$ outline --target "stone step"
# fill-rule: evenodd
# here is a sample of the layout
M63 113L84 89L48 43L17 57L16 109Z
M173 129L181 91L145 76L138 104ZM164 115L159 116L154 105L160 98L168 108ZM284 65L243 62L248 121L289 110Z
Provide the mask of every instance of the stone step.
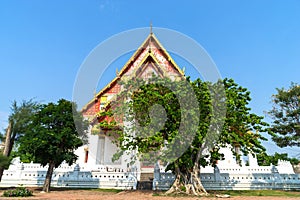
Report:
M154 176L154 173L152 173L150 172L151 173L146 172L148 173L142 172L140 177L140 181L152 181Z

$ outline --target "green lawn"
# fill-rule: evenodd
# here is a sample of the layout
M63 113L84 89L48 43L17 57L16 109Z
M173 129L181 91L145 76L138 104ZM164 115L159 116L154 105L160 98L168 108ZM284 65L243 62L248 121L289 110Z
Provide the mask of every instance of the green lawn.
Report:
M123 191L125 190L117 189L103 189L97 188L99 189L89 189L93 191L105 192L114 193L118 193Z
M276 196L295 197L300 197L300 191L292 191L274 190L232 190L228 191L208 191L210 195L223 194L228 194L232 196Z

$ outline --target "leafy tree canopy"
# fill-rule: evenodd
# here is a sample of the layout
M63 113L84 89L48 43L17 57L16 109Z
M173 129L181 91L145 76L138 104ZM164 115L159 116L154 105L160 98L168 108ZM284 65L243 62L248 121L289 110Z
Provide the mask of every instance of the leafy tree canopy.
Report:
M262 152L256 155L257 157L258 165L263 166L270 166L271 164L276 165L278 164L278 160L281 160L290 161L292 165L296 165L299 164L300 161L298 159L294 158L290 158L287 153L277 153L277 152L273 155L267 155L267 153L266 152Z
M239 160L240 153L257 153L265 150L260 141L263 137L258 133L265 130L266 123L262 121L263 117L258 116L250 111L248 104L251 99L249 91L235 83L232 79L225 79L216 83L204 82L199 79L192 82L188 79L174 82L168 79L161 79L154 77L146 81L139 79L129 80L122 83L123 90L113 102L111 103L106 112L101 113L102 119L110 119L101 121L100 127L105 129L115 127L112 132L117 133L115 142L120 148L117 158L125 152L129 150L138 150L136 156L143 161L143 157L150 158L158 159L168 164L168 169L172 170L177 177L172 187L169 191L172 192L180 190L183 186L186 192L198 195L205 191L199 178L199 165L205 166L209 164L216 164L217 160L222 159L222 155L217 151L221 148L229 144ZM182 146L186 144L188 144L182 152ZM168 159L177 155L176 159ZM181 152L179 156L175 153Z
M50 190L50 185L53 169L53 168L58 167L64 160L71 165L78 158L73 152L84 143L83 142L80 136L84 134L77 131L73 118L72 102L62 99L56 103L49 103L41 106L37 113L31 117L31 122L26 129L24 136L20 139L18 152L22 160L29 160L40 163L44 166L48 164L49 166L44 185L43 190L47 192ZM81 126L83 131L87 131L87 126ZM87 125L81 116L82 123ZM77 122L79 122L79 115L77 115Z
M4 148L2 153L4 157L8 157L6 158L2 158L5 160L9 160L15 155L11 155L13 148L15 143L18 142L21 137L25 134L27 127L31 122L31 116L35 114L39 108L40 104L36 102L31 99L32 100L25 101L24 99L21 103L17 103L17 101L13 101L12 104L11 109L11 113L8 118L8 126L5 131L5 134L1 134L1 140L5 141L4 144ZM5 168L0 166L0 181L2 178L4 169Z
M277 94L272 95L273 108L268 112L269 116L273 119L273 122L270 129L273 134L272 138L275 143L281 147L294 146L300 146L300 87L297 83L292 83L288 89L281 88L277 88Z

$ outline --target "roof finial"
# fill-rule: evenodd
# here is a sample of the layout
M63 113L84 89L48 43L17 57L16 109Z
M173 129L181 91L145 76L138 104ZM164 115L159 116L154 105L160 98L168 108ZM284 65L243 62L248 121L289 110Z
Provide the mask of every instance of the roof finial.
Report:
M152 35L153 34L152 29L152 22L150 22L150 34Z
M148 46L149 46L148 52L151 53L151 40L153 32L152 31L152 23L150 20L150 34Z
M97 101L97 97L95 96L97 96L96 89L95 87L94 90L94 95L95 101Z

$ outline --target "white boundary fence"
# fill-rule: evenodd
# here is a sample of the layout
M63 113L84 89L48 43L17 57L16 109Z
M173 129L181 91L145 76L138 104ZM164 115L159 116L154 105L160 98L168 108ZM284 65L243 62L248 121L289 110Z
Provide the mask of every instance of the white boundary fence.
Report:
M259 167L258 169L248 170L255 172L247 173L243 172L235 173L226 173L224 172L220 173L219 167L214 168L212 173L201 173L200 176L202 183L206 190L249 190L272 189L295 190L300 190L300 174L280 174L275 166L267 166L268 167ZM154 171L153 190L165 190L169 189L175 178L173 174L169 172L161 172L159 167L157 164ZM269 172L270 167L271 167L271 171Z
M124 170L117 167L98 165L93 166L93 169L82 167L78 165L68 166L67 164L63 164L54 170L51 183L51 187L59 187L82 188L105 188L128 189L136 189L137 183L136 172L125 172ZM43 167L39 164L31 163L25 163L15 162L14 164L10 165L9 169L4 171L2 179L0 185L0 187L16 187L21 185L26 186L42 186L44 182L48 167L48 166Z
M231 168L227 167L222 169L210 167L202 168L200 176L202 183L207 190L240 190L265 189L300 190L300 174L284 173L288 171L288 167L284 162L279 166L233 167ZM86 188L104 188L127 189L137 189L137 184L141 173L134 169L125 170L118 166L114 166L94 165L92 168L86 165L79 166L78 164L70 166L63 164L60 167L56 168L53 174L51 185L53 187ZM39 164L31 163L23 163L15 161L10 165L9 169L4 171L0 187L32 186L34 187L43 185L47 170L47 166L43 167ZM153 190L167 190L171 185L174 180L174 175L161 169L157 163L154 169Z

